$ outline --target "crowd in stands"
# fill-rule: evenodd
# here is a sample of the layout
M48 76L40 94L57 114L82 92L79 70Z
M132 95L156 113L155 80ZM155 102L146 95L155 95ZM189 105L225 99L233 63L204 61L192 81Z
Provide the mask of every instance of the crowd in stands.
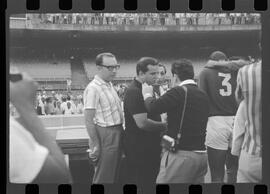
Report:
M66 115L79 114L83 114L83 92L82 90L76 91L56 91L58 92L52 91L48 91L44 90L40 92L37 92L36 97L36 104L35 108L38 115ZM127 83L121 83L119 84L115 84L114 86L121 100L125 99L124 98L125 91L127 87ZM11 103L10 106L10 114L13 116L17 116L17 112L13 105Z
M156 26L173 25L228 25L251 24L260 24L260 14L240 13L224 13L220 14L214 13L138 13L78 13L66 14L58 13L56 14L39 14L37 18L36 22L44 23L61 24L70 24L93 25L152 25ZM28 16L29 19L32 16Z

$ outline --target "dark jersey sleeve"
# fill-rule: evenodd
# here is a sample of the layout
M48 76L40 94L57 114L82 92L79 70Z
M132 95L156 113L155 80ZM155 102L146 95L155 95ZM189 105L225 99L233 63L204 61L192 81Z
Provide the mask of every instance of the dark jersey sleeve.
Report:
M134 89L128 89L126 93L125 99L125 103L124 105L130 114L133 115L141 113L146 113L147 111L144 104L144 100L142 94L140 90L136 89L132 88Z
M180 103L182 98L184 99L184 94L176 90L183 90L178 87L174 87L176 88L173 88L157 99L153 98L146 99L145 104L149 112L159 114L164 113L176 108Z
M204 68L199 75L198 86L200 89L207 93L207 78L206 80L207 76L207 70Z

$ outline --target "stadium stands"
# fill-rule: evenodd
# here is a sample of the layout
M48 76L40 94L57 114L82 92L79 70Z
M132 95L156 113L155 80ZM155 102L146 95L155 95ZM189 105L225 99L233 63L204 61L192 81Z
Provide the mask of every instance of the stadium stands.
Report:
M71 71L70 64L68 58L59 54L54 54L51 49L44 50L32 49L25 47L15 48L17 47L11 47L10 52L10 66L15 66L21 71L27 72L31 77L38 81L64 81L68 78L71 78Z
M56 63L58 64L53 64L47 61L35 60L26 60L28 59L20 60L12 59L10 60L10 64L11 66L15 66L21 71L26 72L33 78L37 80L66 80L66 79L71 77L71 74L70 65L68 61L60 61Z

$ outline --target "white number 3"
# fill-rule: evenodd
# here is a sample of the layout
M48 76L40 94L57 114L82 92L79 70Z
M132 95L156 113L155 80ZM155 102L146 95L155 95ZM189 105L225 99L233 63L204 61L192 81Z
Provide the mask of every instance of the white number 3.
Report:
M230 78L231 80L231 74L227 73L229 74L222 73L218 73L218 76L223 77L224 77L223 81L222 82L222 86L226 87L226 89L219 89L219 92L221 96L230 96L232 93L232 87L230 83L229 82Z

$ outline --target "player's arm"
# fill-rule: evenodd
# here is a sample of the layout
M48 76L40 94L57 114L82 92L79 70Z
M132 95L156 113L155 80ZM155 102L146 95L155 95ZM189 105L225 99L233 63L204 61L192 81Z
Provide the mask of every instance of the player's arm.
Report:
M238 72L237 77L237 84L235 92L235 98L238 104L243 100L243 94L241 84L242 86L242 74L243 76L241 68Z
M198 87L206 93L207 93L207 74L206 69L204 69L200 72L198 82Z
M209 60L206 65L206 67L211 67L211 66L219 67L223 68L221 67L226 67L232 70L237 70L242 67L249 64L249 62L241 59L237 60L225 61L219 61Z
M178 91L177 90L176 88L173 88L167 92L159 98L157 99L154 98L150 96L148 98L148 94L147 94L143 97L145 98L144 103L146 108L148 112L152 113L159 114L165 113L171 110L176 108L179 104L180 105L181 100L184 99L184 95Z

